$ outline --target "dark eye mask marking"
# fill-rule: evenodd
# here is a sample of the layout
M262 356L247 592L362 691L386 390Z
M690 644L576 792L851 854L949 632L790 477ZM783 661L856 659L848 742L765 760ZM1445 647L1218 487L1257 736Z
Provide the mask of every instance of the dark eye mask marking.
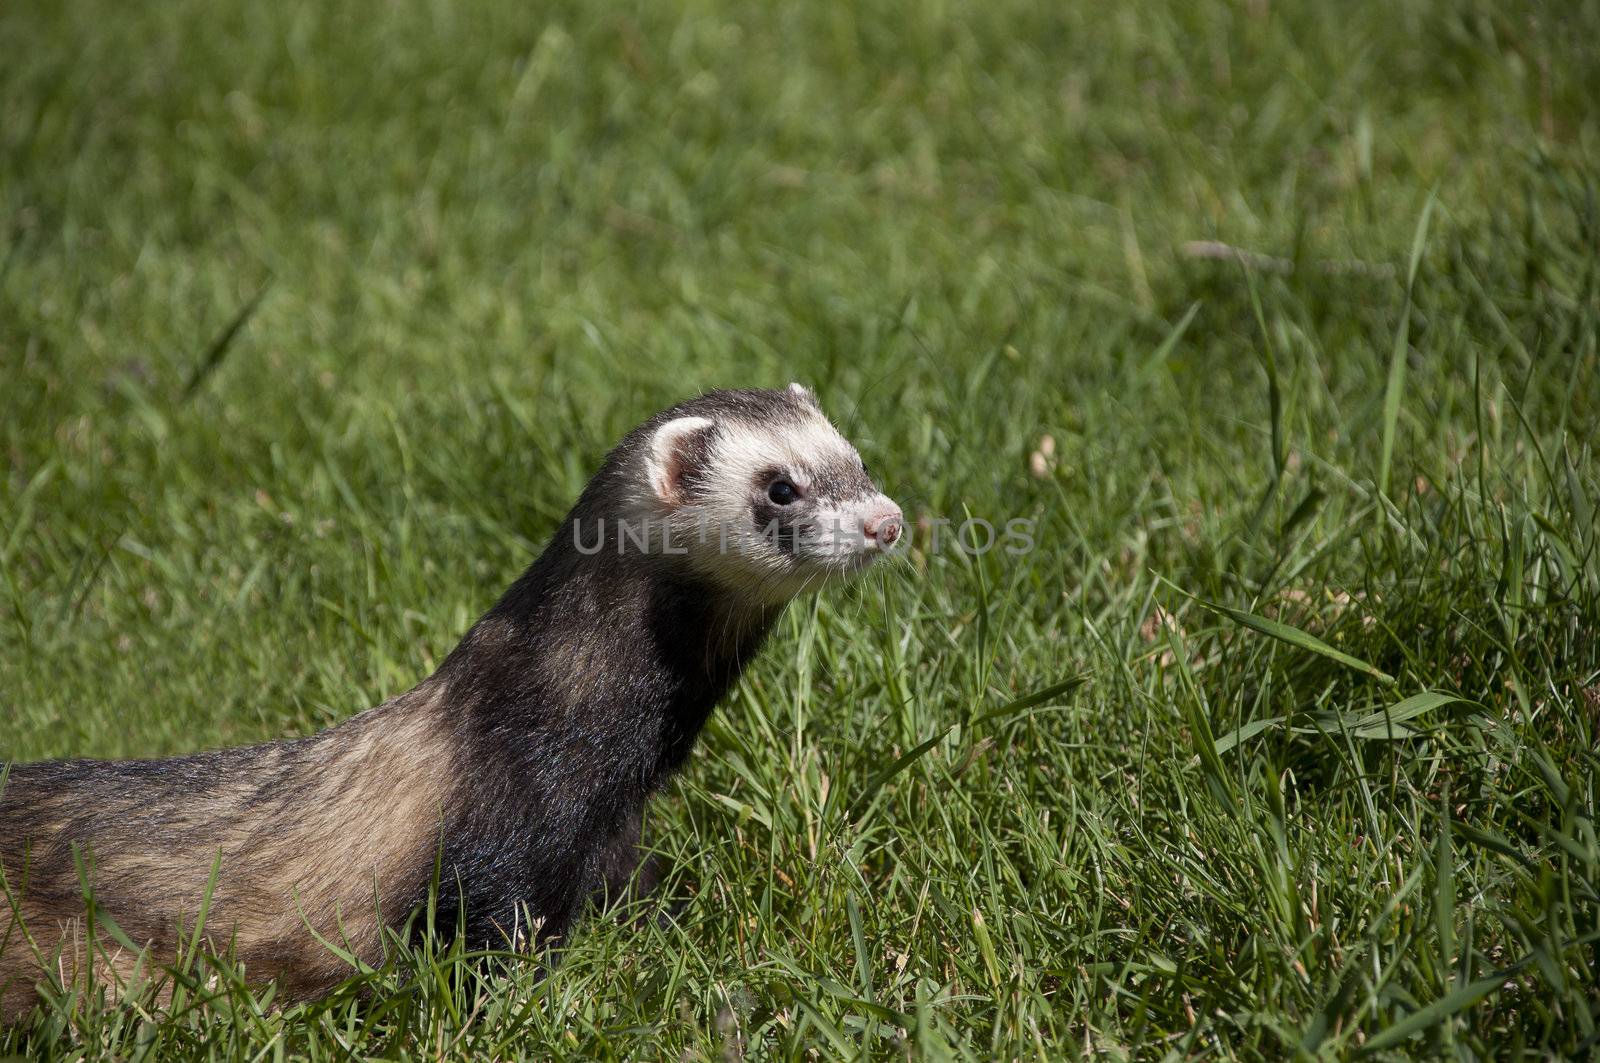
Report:
M807 526L800 518L799 510L803 504L798 502L785 506L779 506L772 503L763 496L754 504L752 512L753 522L756 532L774 545L781 553L790 554L794 552Z

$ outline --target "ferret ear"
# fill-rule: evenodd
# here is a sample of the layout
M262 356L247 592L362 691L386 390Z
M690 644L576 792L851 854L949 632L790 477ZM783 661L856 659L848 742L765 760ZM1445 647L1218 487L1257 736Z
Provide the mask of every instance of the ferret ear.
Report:
M666 505L678 505L684 500L684 484L686 476L709 460L710 437L715 423L709 419L697 416L686 416L671 420L657 428L652 438L646 464L647 477L655 497Z
M814 393L802 384L797 382L791 382L788 386L788 391L801 399L816 404L816 397Z

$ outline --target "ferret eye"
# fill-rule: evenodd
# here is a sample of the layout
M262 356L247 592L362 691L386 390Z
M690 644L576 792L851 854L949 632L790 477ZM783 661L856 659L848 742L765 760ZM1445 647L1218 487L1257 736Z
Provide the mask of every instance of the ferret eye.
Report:
M776 479L768 488L768 498L775 504L782 506L790 505L799 497L799 493L793 484L784 479Z

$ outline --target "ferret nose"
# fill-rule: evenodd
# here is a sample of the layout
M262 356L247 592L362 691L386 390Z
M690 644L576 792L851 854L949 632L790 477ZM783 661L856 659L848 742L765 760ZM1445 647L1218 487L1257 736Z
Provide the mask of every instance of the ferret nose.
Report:
M900 537L903 526L902 514L899 508L891 503L889 508L873 515L864 522L863 529L866 538L877 542L886 547L892 546Z

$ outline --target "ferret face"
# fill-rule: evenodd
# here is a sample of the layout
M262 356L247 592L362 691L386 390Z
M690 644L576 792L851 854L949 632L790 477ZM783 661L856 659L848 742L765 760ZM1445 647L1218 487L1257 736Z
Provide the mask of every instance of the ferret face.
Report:
M670 549L681 551L686 564L728 589L768 602L778 602L865 567L899 542L903 529L901 509L875 486L857 451L830 423L809 391L794 383L784 390L714 392L676 407L652 432L644 464L653 508L670 528Z

